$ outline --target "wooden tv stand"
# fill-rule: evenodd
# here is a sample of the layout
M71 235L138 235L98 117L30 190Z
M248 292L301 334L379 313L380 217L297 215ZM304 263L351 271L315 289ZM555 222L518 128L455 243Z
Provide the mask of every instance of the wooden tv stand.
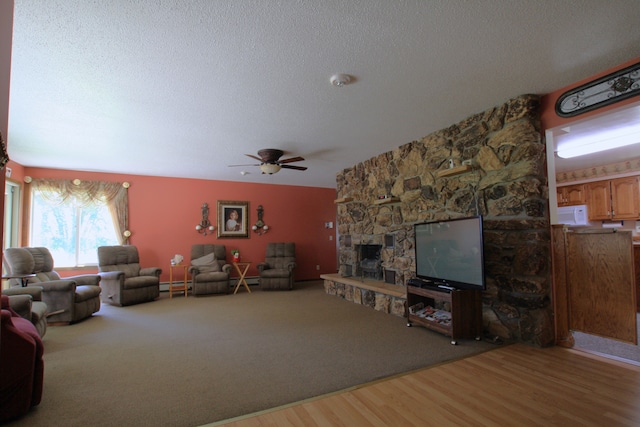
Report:
M407 285L407 326L412 326L413 323L417 324L451 337L451 344L456 345L458 339L471 338L480 339L482 332L482 292L478 290L468 290L458 289L450 290L435 288L418 287Z

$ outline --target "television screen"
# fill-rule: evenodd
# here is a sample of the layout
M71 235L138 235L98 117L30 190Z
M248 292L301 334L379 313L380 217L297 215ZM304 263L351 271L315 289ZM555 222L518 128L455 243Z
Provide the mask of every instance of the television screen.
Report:
M485 289L485 284L483 254L483 239L482 216L464 218L418 224L414 225L415 235L415 246L416 276L436 286L443 285L457 288L470 289Z

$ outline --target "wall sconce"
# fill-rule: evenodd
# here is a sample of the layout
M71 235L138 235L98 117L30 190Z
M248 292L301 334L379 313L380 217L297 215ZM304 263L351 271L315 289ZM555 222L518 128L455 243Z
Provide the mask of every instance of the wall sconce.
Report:
M215 227L210 223L209 218L209 208L207 203L204 203L201 208L202 214L202 220L195 228L198 232L206 236L208 232L211 233L215 230Z
M257 211L258 221L252 226L252 230L258 234L259 235L261 235L268 232L269 228L263 221L262 219L264 211L262 205L258 205Z

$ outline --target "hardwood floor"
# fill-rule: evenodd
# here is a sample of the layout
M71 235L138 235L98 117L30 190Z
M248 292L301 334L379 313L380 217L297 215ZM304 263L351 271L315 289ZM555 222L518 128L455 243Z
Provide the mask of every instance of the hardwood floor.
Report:
M640 426L640 367L561 347L541 349L519 344L501 347L469 358L432 367L325 396L211 425L230 427L287 426L347 426L351 427L372 426L527 426L531 425L558 426Z

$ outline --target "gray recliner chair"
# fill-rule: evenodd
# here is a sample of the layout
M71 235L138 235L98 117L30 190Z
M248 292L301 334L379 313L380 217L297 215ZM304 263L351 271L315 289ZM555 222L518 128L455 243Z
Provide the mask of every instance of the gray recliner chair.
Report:
M127 245L116 246L102 246L98 248L98 267L101 280L100 285L103 290L101 298L104 303L120 306L125 306L152 301L158 298L160 293L159 285L161 269L157 267L141 268L138 250L135 246Z
M188 270L192 277L192 295L196 296L201 295L210 294L229 293L230 289L230 280L231 264L226 263L226 250L224 245L206 244L194 244L191 249L191 265Z
M11 308L20 316L30 321L36 328L40 337L45 335L47 328L47 319L48 309L46 304L42 300L42 295L43 291L42 287L34 286L29 286L25 287L15 287L2 290L2 294L7 296Z
M47 324L65 324L74 323L89 317L100 310L100 297L101 289L99 285L100 279L99 275L80 275L61 279L60 275L54 270L54 262L50 251L43 247L25 247L23 248L6 248L4 255L4 262L7 275L33 275L27 279L27 287L35 286L42 288L42 301L46 304L49 315L47 319ZM20 279L9 279L10 284L15 287L21 287Z
M259 272L259 284L261 289L266 290L289 290L293 289L294 281L294 271L296 266L295 243L267 243L265 261L256 265Z

